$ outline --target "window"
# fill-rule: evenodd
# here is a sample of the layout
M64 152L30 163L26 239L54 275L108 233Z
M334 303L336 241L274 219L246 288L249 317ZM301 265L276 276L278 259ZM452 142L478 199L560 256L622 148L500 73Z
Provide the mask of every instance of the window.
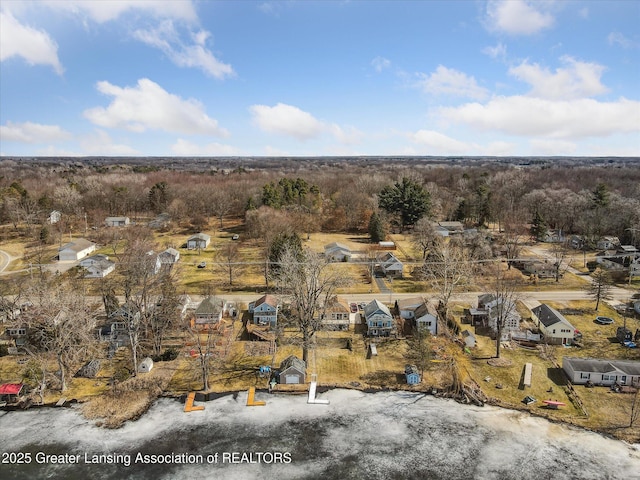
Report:
M588 379L590 378L590 374L588 373L581 373L580 376L581 379Z

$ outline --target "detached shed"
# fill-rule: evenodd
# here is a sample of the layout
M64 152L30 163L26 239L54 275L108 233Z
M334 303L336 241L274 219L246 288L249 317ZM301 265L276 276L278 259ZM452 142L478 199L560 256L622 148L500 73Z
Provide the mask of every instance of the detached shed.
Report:
M304 361L293 355L292 355L283 360L280 366L279 383L284 384L300 384L305 383L306 371L306 365Z
M153 367L153 360L149 357L145 357L138 366L138 372L141 373L147 373L151 371Z
M420 376L417 367L414 365L405 365L405 375L406 381L408 385L415 385L420 383Z
M21 394L23 390L24 386L22 383L7 383L0 385L0 401L11 403L17 401L17 399Z

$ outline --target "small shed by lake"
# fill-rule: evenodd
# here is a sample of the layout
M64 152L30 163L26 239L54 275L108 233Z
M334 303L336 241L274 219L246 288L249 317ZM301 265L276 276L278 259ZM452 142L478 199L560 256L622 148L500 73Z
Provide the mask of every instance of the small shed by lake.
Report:
M151 371L153 367L153 360L149 357L145 357L140 363L138 366L138 372L141 373L147 373Z
M293 355L292 355L283 360L280 366L279 383L284 384L300 384L305 383L306 371L306 365L304 361Z
M408 385L415 385L420 383L420 375L416 366L414 365L405 365L405 375L406 381Z

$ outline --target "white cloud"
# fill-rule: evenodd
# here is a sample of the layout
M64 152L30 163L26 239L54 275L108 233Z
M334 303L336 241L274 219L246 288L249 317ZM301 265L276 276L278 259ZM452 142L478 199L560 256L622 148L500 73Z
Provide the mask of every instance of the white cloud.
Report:
M494 97L487 104L470 103L455 107L441 107L434 112L442 119L452 122L465 124L482 131L498 131L513 135L550 138L555 139L574 139L595 136L601 137L621 133L640 132L640 102L623 98L613 102L599 102L594 99L550 100L525 96L512 96L510 97Z
M541 11L545 4L541 2L536 3L524 0L492 0L487 3L486 18L487 25L490 30L503 32L513 35L530 35L552 26L554 22L554 18L550 13Z
M619 45L624 48L636 48L640 46L640 43L632 40L627 37L621 33L617 32L611 32L607 38L609 45Z
M31 65L50 65L58 75L63 74L63 68L58 57L58 47L56 43L45 31L39 30L23 25L8 11L0 11L0 62L15 56L21 57Z
M507 52L507 47L503 43L499 42L495 47L487 46L481 52L487 55L494 59L505 59Z
M261 130L271 133L281 134L294 137L300 140L307 140L319 136L325 128L324 124L315 118L310 114L294 106L280 103L272 107L265 105L254 105L249 108L253 116L253 120Z
M70 138L71 134L60 127L56 125L45 125L31 122L15 123L9 121L4 125L0 126L0 138L3 141L10 141L33 144L38 143L44 143L60 141Z
M139 80L135 87L118 87L106 81L97 82L97 88L101 93L114 98L108 107L96 107L84 111L84 116L96 125L109 128L122 128L136 132L142 132L148 129L154 129L185 134L197 134L221 136L227 136L228 132L218 126L218 122L207 115L202 104L194 99L183 100L180 96L169 93L156 83L148 79L144 78Z
M571 155L576 153L577 145L572 142L559 140L539 139L533 139L529 142L531 149L531 154L536 155Z
M371 64L375 70L379 73L383 71L384 69L388 68L392 65L391 64L390 60L380 56L376 56L371 62Z
M332 124L329 128L329 130L333 135L341 144L346 145L352 145L361 143L361 142L364 137L364 133L356 128L351 126L346 127L342 127L336 124Z
M511 143L503 141L495 141L485 145L472 142L465 142L458 140L436 131L430 130L420 130L409 135L410 140L421 147L416 152L414 149L414 154L464 155L487 155L496 156L513 154L515 150L515 145ZM424 147L428 148L426 151Z
M212 77L220 79L234 75L234 71L231 66L218 60L206 46L207 39L211 36L210 32L203 30L188 33L194 44L189 44L182 39L172 20L166 20L154 29L140 29L133 32L134 38L162 51L175 65L182 67L192 67L199 68Z
M205 145L198 145L187 140L180 138L171 147L172 152L176 155L181 156L233 156L243 154L240 150L233 146L216 143L209 143Z
M88 135L81 139L80 143L84 153L88 155L109 155L118 156L139 155L142 153L127 145L114 143L108 133L100 129L96 129L94 134Z
M431 95L450 95L475 99L482 99L487 97L487 90L479 86L474 77L466 75L465 73L439 65L434 73L427 75L422 73L418 74L419 79L418 86Z
M420 130L411 135L412 141L419 144L430 147L435 153L460 154L467 154L471 148L469 144L458 140L456 140L441 133L431 130Z
M159 18L174 18L192 22L197 21L197 15L192 2L183 0L102 0L98 1L76 0L49 0L43 2L51 8L69 11L77 15L85 15L92 20L98 23L104 23L116 19L125 12L136 11Z
M557 99L572 99L592 96L605 93L609 90L600 82L600 77L605 69L602 65L578 61L568 56L563 56L560 61L567 66L558 69L553 73L537 64L530 64L525 61L518 66L509 69L509 74L531 85L532 89L528 94L540 98Z

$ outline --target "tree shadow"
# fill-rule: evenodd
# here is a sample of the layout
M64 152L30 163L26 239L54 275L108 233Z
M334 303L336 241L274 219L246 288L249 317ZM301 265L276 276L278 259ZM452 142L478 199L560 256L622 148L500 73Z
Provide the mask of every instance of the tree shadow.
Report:
M555 385L560 386L567 386L567 381L566 377L562 368L553 368L549 367L547 370L547 376Z

